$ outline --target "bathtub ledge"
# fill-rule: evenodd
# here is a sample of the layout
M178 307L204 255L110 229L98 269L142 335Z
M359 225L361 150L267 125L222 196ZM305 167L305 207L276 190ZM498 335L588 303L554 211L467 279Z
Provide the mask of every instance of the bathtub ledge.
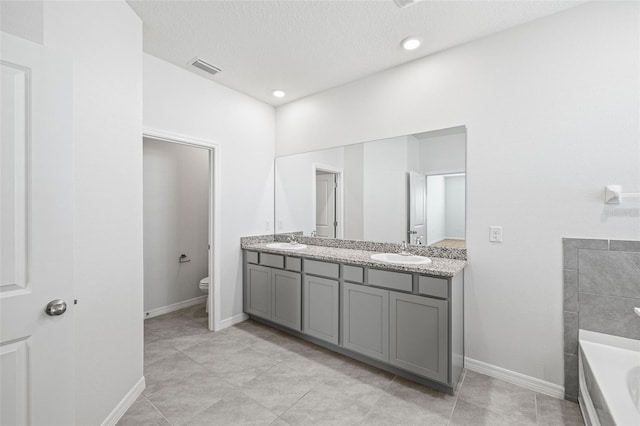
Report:
M631 396L631 391L627 385L627 377L630 370L640 366L640 340L636 340L583 330L579 330L580 361L585 360L587 365L580 365L580 390L584 399L591 398L589 393L593 389L587 389L584 378L586 372L581 370L588 368L595 382L594 391L601 394L607 409L600 414L610 415L614 423L619 425L640 424L640 413ZM588 423L598 424L597 419Z

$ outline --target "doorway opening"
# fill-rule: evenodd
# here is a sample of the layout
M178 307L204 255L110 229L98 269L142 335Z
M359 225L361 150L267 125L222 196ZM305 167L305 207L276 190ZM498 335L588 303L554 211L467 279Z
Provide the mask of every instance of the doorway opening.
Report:
M219 271L217 259L217 206L218 158L216 144L153 131L143 133L144 251L144 318L148 319L169 313L177 312L166 316L167 321L155 321L149 323L158 326L164 323L170 328L180 315L188 315L190 320L196 319L206 329L213 331L219 329Z
M343 203L342 170L330 167L314 165L313 168L314 177L313 193L314 213L314 230L317 237L330 238L343 238L343 215L342 209Z
M465 248L465 173L454 173L425 175L411 171L408 173L409 203L409 243L417 245L427 244L439 247L460 248Z

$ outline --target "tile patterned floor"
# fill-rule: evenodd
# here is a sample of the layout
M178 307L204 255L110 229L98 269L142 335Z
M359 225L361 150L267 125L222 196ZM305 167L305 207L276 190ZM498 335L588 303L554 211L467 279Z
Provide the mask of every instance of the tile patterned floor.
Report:
M345 425L584 425L578 405L539 394L471 371L466 371L458 395L452 396L438 392L324 349L252 321L246 321L216 333L206 331L206 316L203 305L168 314L145 321L145 374L147 386L144 392L121 419L120 425Z

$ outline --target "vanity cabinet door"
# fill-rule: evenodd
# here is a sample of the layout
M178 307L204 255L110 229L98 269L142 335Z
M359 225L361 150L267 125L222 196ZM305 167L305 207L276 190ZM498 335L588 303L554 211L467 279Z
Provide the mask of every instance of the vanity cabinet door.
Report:
M304 283L304 313L303 330L305 334L324 340L337 345L339 344L339 281L310 276L305 276Z
M343 346L349 349L379 360L389 362L389 291L355 284L343 283Z
M390 363L404 369L443 383L448 383L449 379L448 370L448 301L392 292L390 296Z
M273 269L272 274L272 321L297 331L301 331L301 277L300 273Z
M247 264L246 269L247 274L246 283L246 304L245 308L247 313L266 319L271 319L272 307L271 294L272 296L272 269L267 267L249 264Z

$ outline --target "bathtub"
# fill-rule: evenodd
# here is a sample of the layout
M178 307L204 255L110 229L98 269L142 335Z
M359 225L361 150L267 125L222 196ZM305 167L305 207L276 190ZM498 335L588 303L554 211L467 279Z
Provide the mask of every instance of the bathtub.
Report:
M596 426L600 425L605 426L640 426L640 340L630 339L583 330L579 330L579 402L586 424Z

